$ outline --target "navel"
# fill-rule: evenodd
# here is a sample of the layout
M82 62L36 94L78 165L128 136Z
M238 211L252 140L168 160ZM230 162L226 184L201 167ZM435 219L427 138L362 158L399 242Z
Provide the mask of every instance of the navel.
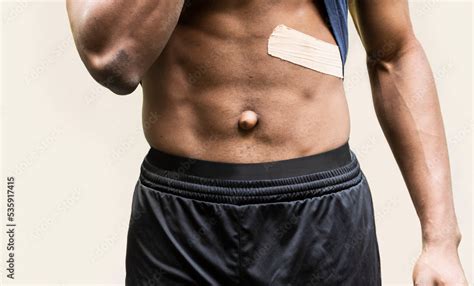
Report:
M245 110L241 115L239 119L238 125L240 129L247 130L249 130L253 128L257 125L258 121L258 116L255 112L250 110Z

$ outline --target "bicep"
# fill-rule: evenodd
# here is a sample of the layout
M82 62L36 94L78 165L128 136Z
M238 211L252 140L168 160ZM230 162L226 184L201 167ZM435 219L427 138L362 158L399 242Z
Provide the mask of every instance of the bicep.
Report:
M395 55L407 45L414 37L412 26L410 18L407 0L352 0L350 3L350 11L357 30L361 38L363 44L369 56L384 59L388 59Z

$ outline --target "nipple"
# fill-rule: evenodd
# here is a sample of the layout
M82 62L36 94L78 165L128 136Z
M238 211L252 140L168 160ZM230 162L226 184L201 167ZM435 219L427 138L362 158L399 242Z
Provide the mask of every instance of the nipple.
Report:
M254 111L248 110L242 113L239 119L239 120L238 124L240 128L244 130L248 130L254 128L256 125L258 121L258 117L256 113Z

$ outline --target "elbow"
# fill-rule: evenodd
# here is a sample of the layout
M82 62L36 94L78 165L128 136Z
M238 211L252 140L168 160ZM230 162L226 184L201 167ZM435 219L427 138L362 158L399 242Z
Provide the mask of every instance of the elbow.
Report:
M393 42L388 42L381 46L371 50L367 51L367 59L366 63L369 70L377 70L390 71L394 69L403 58L414 53L418 53L423 51L422 47L420 43L416 37L413 34Z
M116 94L121 95L127 95L133 92L138 86L140 81L140 77L134 66L134 61L125 50L121 50L117 52L114 52L111 56L95 55L90 55L85 57L85 63L89 72L96 81Z

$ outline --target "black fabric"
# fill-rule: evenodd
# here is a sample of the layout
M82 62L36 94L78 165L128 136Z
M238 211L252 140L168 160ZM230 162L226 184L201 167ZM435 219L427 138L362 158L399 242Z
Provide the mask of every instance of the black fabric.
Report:
M178 156L170 154L151 148L147 155L145 160L148 165L160 169L185 175L226 180L262 180L277 179L305 175L337 168L345 165L351 162L351 157L349 143L347 142L339 147L329 151L313 155L293 159L259 163L231 163L208 161Z
M134 190L127 242L126 265L126 285L336 285L381 285L380 262L371 194L368 184L354 153L347 149L350 159L347 163L334 157L334 161L344 164L337 167L299 176L270 179L247 180L223 179L190 175L188 168L172 171L157 167L157 160L148 153L142 165L140 177ZM300 158L290 160L296 165ZM211 165L217 162L202 161ZM275 162L279 164L289 160Z

